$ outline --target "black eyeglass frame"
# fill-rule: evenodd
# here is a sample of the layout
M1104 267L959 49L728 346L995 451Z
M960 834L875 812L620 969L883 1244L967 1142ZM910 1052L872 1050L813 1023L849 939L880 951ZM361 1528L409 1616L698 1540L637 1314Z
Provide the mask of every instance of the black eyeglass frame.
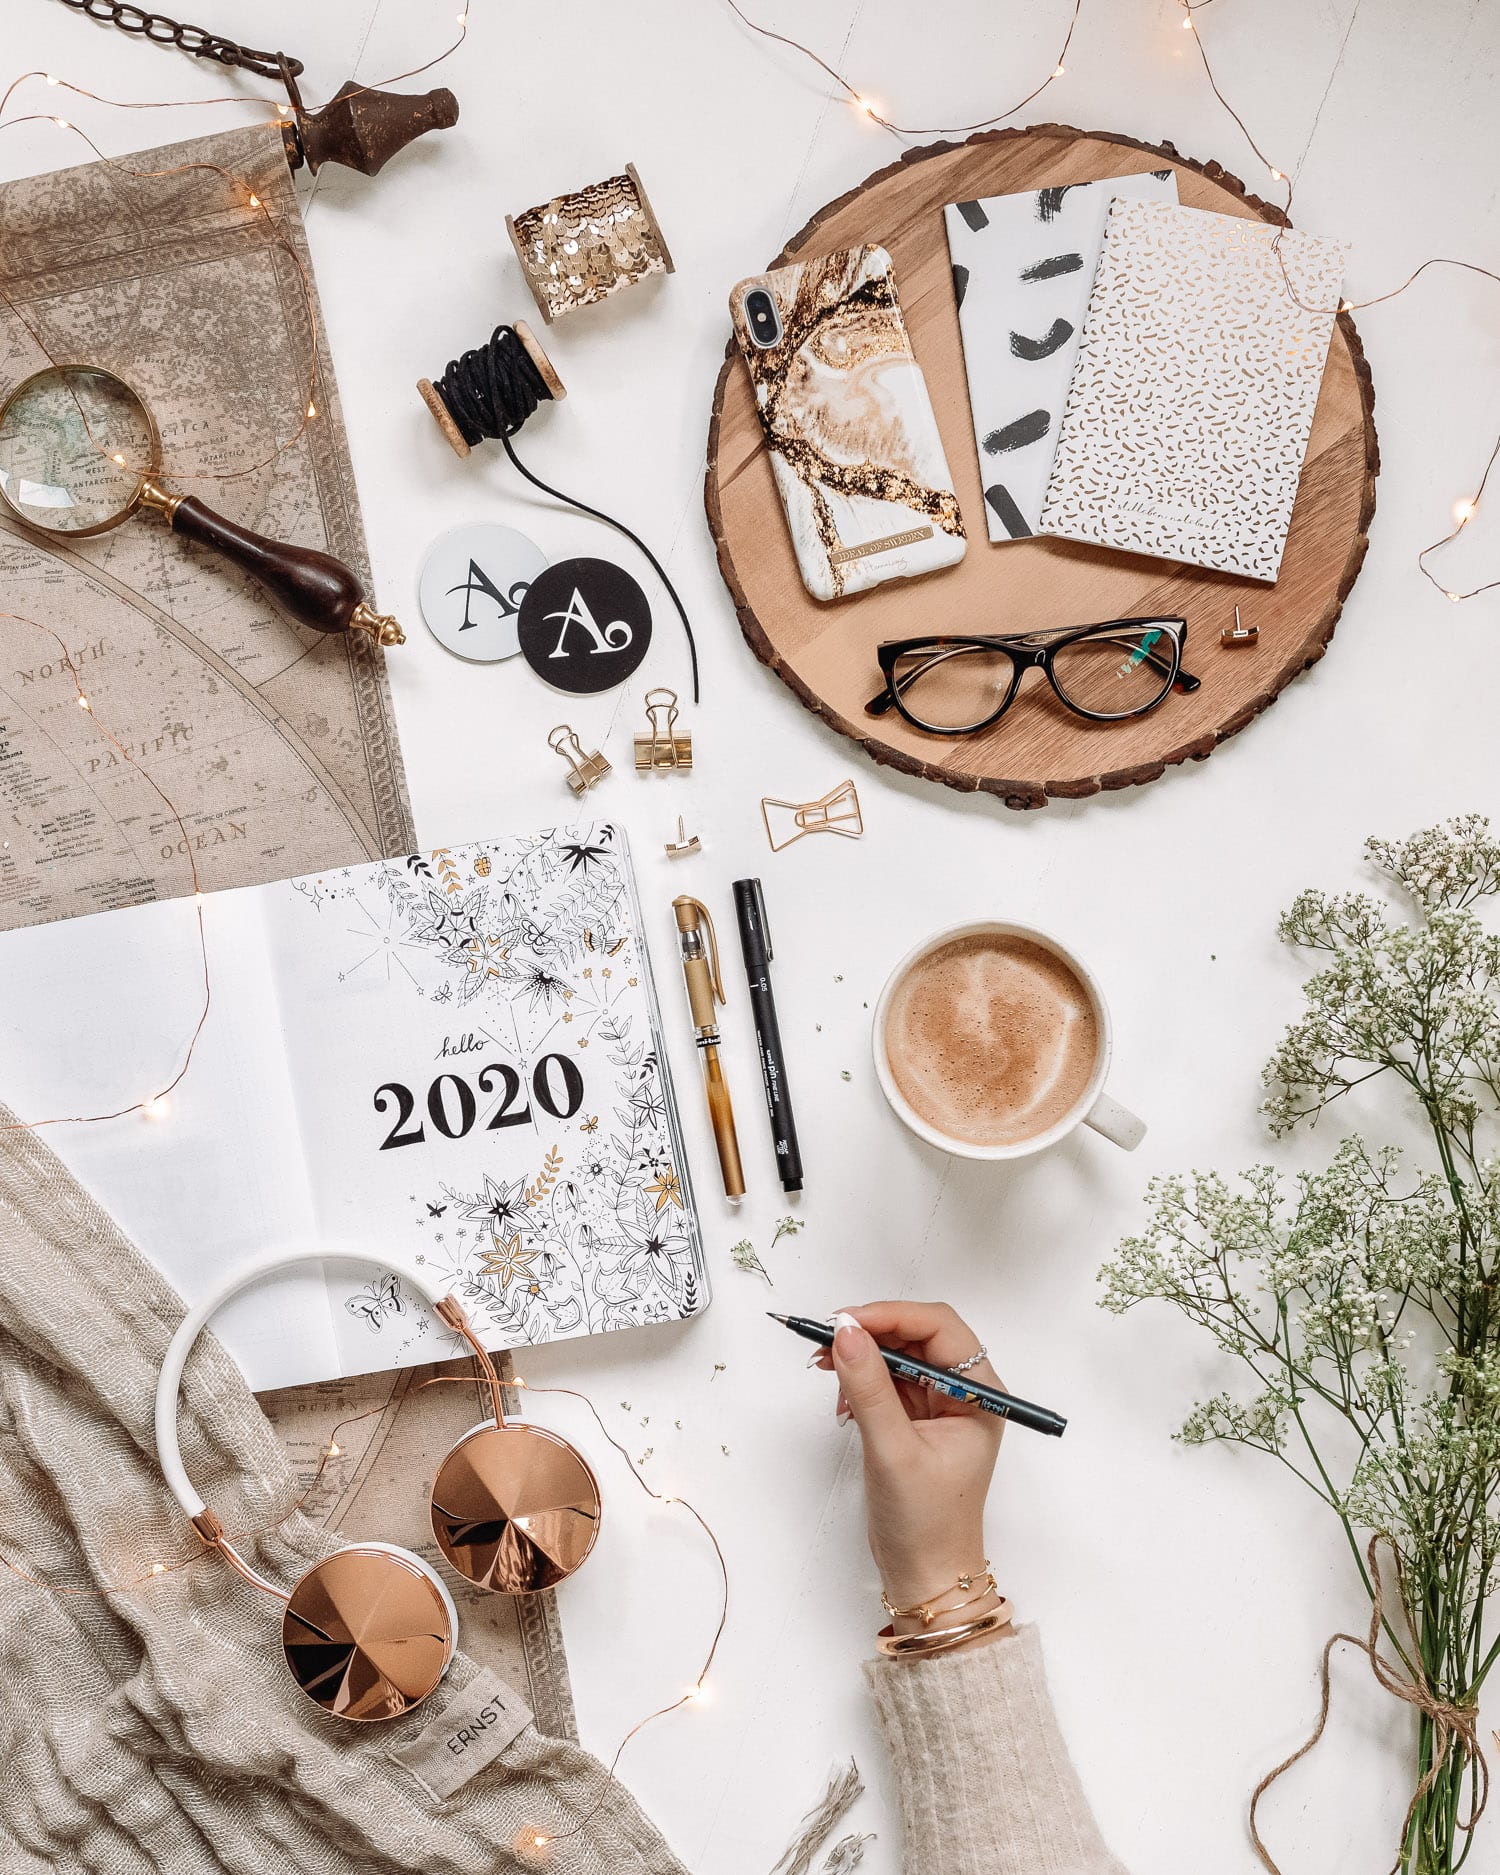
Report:
M991 727L1011 707L1027 669L1042 668L1058 701L1072 713L1092 722L1109 723L1130 720L1156 709L1174 687L1186 695L1201 688L1200 680L1181 667L1188 625L1184 617L1146 615L1016 634L987 635L933 634L882 643L877 649L877 658L886 682L884 690L865 705L866 714L879 716L895 708L905 721L923 733L952 736L970 735ZM1053 661L1056 652L1089 637L1142 627L1160 629L1173 646L1170 662L1158 655L1154 645L1144 653L1144 660L1169 676L1159 696L1139 708L1116 713L1093 712L1069 698L1054 676ZM952 654L967 650L993 650L1009 656L1013 670L1012 681L997 708L981 720L962 727L932 725L911 712L904 703L900 692L928 668L925 664L910 673L905 685L895 676L898 662L925 649Z

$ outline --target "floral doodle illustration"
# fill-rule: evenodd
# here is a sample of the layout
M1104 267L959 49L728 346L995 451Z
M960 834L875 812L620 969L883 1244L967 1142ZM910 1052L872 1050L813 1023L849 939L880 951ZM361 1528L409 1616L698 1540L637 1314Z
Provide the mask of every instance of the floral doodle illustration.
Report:
M387 1147L419 1147L398 1160L414 1172L400 1233L452 1285L491 1344L516 1345L675 1319L695 1313L707 1300L697 1228L681 1154L670 1087L653 1030L648 964L641 939L624 835L603 821L500 842L439 849L327 876L296 901L339 932L338 982L420 1000L433 1009L434 1062L431 1086L388 1081L375 1098ZM382 1289L349 1300L349 1313L378 1334L402 1303Z

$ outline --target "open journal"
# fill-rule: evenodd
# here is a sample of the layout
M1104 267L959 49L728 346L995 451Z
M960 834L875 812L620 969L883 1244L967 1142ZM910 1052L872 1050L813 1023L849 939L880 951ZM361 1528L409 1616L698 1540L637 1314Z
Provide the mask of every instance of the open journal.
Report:
M213 1002L188 1075L157 1113L47 1131L47 1141L189 1300L239 1260L277 1243L422 1260L454 1285L487 1345L501 1348L685 1318L707 1304L707 1283L626 838L617 824L600 822L382 861L209 896L204 903ZM149 1094L175 1071L202 997L193 906L175 900L0 936L4 1097L22 1119L107 1111ZM450 1351L441 1324L393 1278L335 1260L248 1291L215 1324L257 1390L440 1359Z

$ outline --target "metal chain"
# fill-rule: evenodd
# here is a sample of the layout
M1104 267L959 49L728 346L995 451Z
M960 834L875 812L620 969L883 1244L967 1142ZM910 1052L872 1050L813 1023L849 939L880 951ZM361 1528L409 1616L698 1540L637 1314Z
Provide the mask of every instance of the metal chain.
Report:
M294 78L303 74L303 62L280 54L248 48L196 26L179 23L124 0L61 0L61 3L100 22L111 24L123 31L143 37L158 45L174 45L196 57L213 59L228 67L236 67L270 78L282 79L285 70Z

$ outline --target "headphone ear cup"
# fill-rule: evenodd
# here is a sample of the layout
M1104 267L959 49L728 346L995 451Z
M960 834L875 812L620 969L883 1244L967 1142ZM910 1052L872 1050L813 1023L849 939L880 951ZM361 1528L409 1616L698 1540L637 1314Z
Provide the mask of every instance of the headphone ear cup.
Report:
M479 1588L510 1594L527 1594L547 1590L573 1573L587 1558L597 1538L601 1512L599 1488L591 1469L572 1445L544 1428L513 1421L498 1425L492 1421L473 1429L453 1448L437 1472L431 1498L432 1529L444 1557L460 1575Z
M395 1718L421 1704L441 1682L456 1646L457 1616L450 1594L434 1571L415 1554L392 1545L367 1543L348 1546L310 1567L293 1587L283 1619L282 1640L288 1667L301 1690L326 1713L358 1723Z

